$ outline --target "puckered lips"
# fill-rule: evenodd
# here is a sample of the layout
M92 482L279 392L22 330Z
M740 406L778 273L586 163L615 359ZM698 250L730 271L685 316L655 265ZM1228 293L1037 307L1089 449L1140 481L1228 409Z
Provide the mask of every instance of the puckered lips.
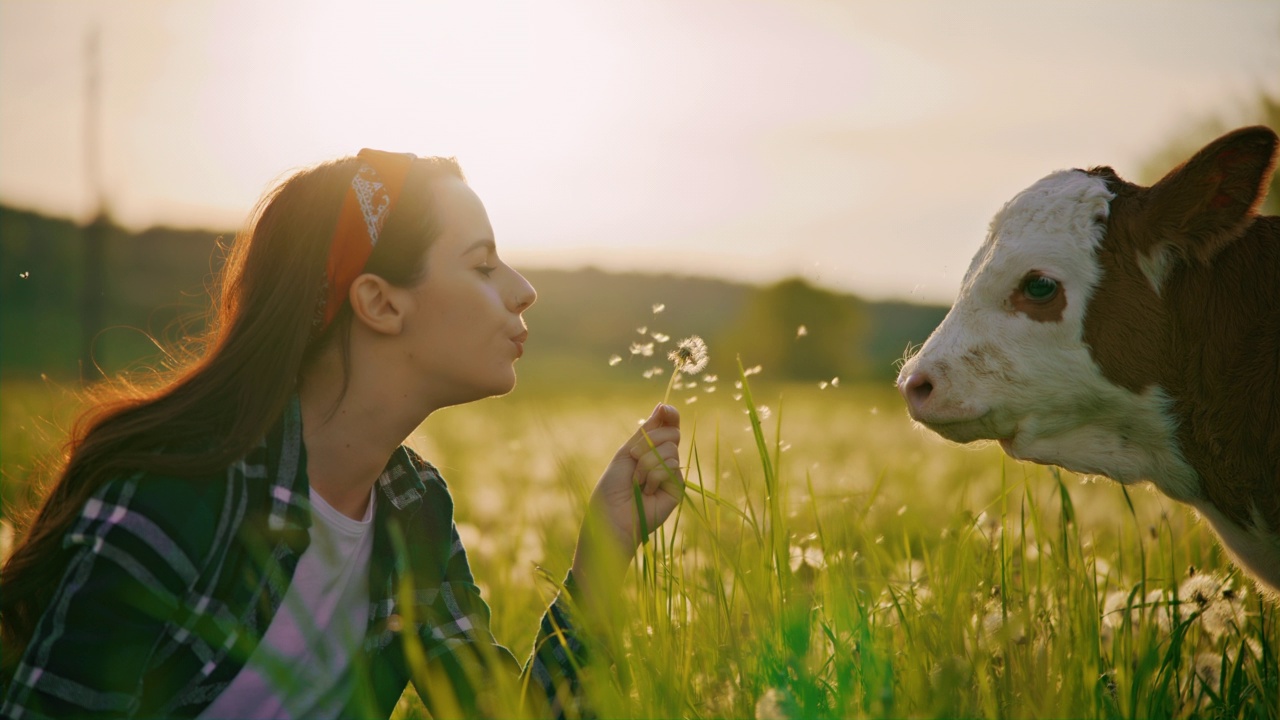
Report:
M524 344L528 337L528 331L527 329L510 338L515 346L517 359L523 356L524 350Z

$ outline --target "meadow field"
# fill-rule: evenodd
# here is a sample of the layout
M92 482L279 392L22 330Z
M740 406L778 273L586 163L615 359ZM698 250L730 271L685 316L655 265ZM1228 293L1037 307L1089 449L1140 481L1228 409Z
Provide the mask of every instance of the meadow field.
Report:
M591 703L602 717L779 718L822 717L1146 718L1163 717L1275 718L1280 715L1279 615L1238 571L1188 510L1154 493L1007 460L996 447L958 448L912 428L891 385L774 384L767 367L757 374L723 373L672 393L682 416L687 494L680 512L646 544L627 583L625 604L586 679ZM585 498L611 454L662 397L666 376L645 383L585 384L563 381L524 383L510 396L438 412L417 432L412 444L441 469L456 499L456 517L476 577L493 609L493 631L523 659L528 653L538 618L568 566ZM38 381L7 381L1 431L5 508L22 501L32 463L51 448L74 405L57 385ZM426 715L410 691L396 716Z

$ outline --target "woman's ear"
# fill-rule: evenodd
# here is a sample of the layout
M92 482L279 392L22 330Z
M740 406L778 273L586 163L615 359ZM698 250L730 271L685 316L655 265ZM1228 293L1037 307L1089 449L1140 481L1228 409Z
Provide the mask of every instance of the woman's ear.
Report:
M352 307L355 320L377 333L387 335L398 335L402 329L405 315L407 299L401 289L393 286L380 276L365 273L358 276L353 282L349 292L349 301Z

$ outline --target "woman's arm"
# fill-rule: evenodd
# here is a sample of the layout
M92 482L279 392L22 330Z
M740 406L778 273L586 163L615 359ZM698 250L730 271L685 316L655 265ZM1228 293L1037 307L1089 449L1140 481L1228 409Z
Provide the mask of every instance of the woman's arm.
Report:
M632 437L618 449L593 491L578 539L572 573L578 587L575 597L593 622L608 622L608 609L616 603L619 590L637 548L653 530L665 522L684 497L683 477L679 465L680 420L678 411L670 405L658 405ZM636 503L638 495L643 511L643 523Z
M490 610L473 579L466 553L454 526L446 578L429 602L426 621L419 630L418 643L410 642L404 647L415 689L434 717L506 716L521 709L501 705L515 698L525 697L527 706L523 712L563 717L566 704L574 704L579 693L577 671L586 661L585 647L570 616L567 600L559 595L543 615L532 654L522 669L515 656L495 639L490 630Z
M583 632L598 635L606 630L625 575L638 545L671 515L683 496L683 480L678 466L679 414L673 407L660 404L630 439L619 448L594 489L579 537L572 568L565 584L569 599L562 592L543 615L532 655L522 671L511 652L497 643L490 631L490 611L476 587L463 546L454 526L445 580L430 604L430 618L421 631L421 644L406 649L415 687L434 717L483 715L502 711L495 698L525 696L531 706L525 710L560 717L582 708L579 670L588 661ZM635 502L638 490L644 513L643 524ZM491 672L498 665L508 667L510 673ZM570 599L577 613L570 613Z
M137 480L109 483L86 504L81 516L63 541L72 554L61 582L42 617L5 694L0 717L127 716L139 711L144 678L185 587L195 578L195 568L176 542L133 503Z

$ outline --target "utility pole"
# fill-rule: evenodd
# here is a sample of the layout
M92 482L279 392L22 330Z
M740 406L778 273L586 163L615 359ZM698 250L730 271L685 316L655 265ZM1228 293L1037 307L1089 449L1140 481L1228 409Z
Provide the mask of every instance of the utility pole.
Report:
M81 325L81 346L80 373L82 382L88 383L97 377L93 351L94 341L103 326L103 306L105 302L105 246L109 223L102 186L100 159L100 51L99 28L96 24L88 30L85 45L85 116L84 135L85 167L89 192L93 208L91 221L83 228L84 244L82 256L83 278L80 313Z

